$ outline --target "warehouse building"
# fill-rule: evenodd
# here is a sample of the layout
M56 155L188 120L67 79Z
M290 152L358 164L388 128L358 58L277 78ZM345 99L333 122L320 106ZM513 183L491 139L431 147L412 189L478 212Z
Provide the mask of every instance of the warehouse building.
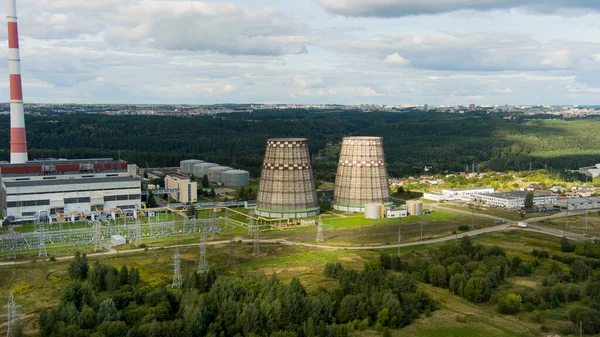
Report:
M124 209L141 209L141 185L140 180L130 175L127 162L105 158L99 159L66 160L62 159L37 160L19 164L0 164L0 204L3 214L19 219L35 217L42 212L48 212L52 214L76 212L88 216L95 210Z
M512 209L522 209L525 205L525 198L529 192L523 191L517 191L515 192L508 192L488 194L478 195L477 199L487 206L494 207ZM533 191L534 197L533 199L534 207L541 207L552 206L557 203L558 197L550 192L540 191Z
M462 188L446 189L442 190L442 194L451 199L454 198L468 198L476 195L485 194L491 194L495 192L493 188L489 187L474 187L470 188Z
M170 194L170 197L180 202L185 203L192 203L197 202L197 181L192 181L187 177L183 175L174 173L171 173L166 176L165 181L165 189L176 189L180 192Z

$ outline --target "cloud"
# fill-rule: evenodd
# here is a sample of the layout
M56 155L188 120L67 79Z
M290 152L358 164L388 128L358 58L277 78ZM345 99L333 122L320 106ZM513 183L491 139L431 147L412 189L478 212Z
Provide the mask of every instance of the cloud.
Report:
M307 52L307 44L311 41L303 35L307 29L302 23L287 18L272 8L245 9L230 3L207 3L188 1L144 1L117 8L113 26L104 39L114 45L135 45L164 50L207 51L232 55L278 56L288 54L299 54Z
M321 88L325 85L322 79L317 77L318 78L308 78L296 77L294 80L296 84L303 88Z
M555 13L565 9L583 9L596 10L600 9L600 1L594 0L370 0L366 1L362 0L317 0L329 12L345 16L358 17L374 17L387 18L417 15L437 14L462 10L472 10L483 11L499 9L522 8L530 12L543 13Z
M431 35L410 35L392 34L378 35L364 39L351 39L326 42L323 46L349 57L379 59L385 58L385 62L407 64L410 59L410 66L415 68L452 71L495 71L522 70L556 70L577 68L582 61L595 61L594 55L600 53L600 43L560 41L539 41L530 36L523 34L495 32L459 32Z
M409 63L410 62L401 56L396 52L394 53L389 55L385 58L385 62L395 64L400 64L400 65Z

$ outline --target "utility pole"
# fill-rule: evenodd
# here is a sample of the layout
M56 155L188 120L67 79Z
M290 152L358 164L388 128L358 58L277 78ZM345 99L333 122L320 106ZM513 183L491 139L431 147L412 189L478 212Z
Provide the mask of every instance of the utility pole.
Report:
M229 241L228 258L227 266L230 267L234 267L236 266L235 255L235 250L234 252L235 246L235 241L236 240L232 239Z
M15 326L15 320L19 317L23 316L23 314L20 314L16 311L22 306L16 304L12 292L10 292L8 304L3 307L7 309L7 314L2 315L3 317L7 317L7 337L9 337L13 334Z
M255 225L252 227L253 237L254 246L253 249L253 256L258 257L261 255L260 250L260 231L259 226Z
M207 260L206 247L206 233L203 227L202 229L201 241L200 250L200 258L197 271L199 273L205 273L209 271L209 265Z
M47 257L47 252L45 244L45 231L44 224L40 222L39 225L39 229L40 233L39 238L39 248L38 257Z
M174 255L174 261L173 266L174 264L174 270L172 286L180 289L182 284L182 279L180 267L180 253L178 248L176 248Z
M400 257L400 245L402 241L402 235L401 230L402 220L400 217L400 221L398 229L398 243L397 256Z
M317 235L316 240L318 243L322 243L324 242L323 231L323 223L320 216L318 220L317 227Z
M422 221L420 222L421 230L421 236L420 241L423 241L423 228L424 222Z

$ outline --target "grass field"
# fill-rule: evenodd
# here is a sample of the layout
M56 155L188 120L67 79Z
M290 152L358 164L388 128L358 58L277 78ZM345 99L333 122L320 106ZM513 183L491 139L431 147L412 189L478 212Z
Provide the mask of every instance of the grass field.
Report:
M542 226L549 227L581 234L586 232L586 219L585 215L581 216L572 216L567 218L543 221L538 223ZM587 220L587 233L591 236L600 236L600 216L596 213L589 213Z

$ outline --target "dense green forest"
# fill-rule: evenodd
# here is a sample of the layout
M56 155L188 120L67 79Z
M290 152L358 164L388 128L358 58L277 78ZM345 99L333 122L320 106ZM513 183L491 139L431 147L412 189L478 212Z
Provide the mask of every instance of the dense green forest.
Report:
M68 270L71 281L63 290L59 307L40 313L40 331L42 336L170 337L220 336L279 337L343 337L356 330L364 330L371 327L387 332L389 328L400 328L409 324L415 319L436 309L436 303L418 287L410 276L386 272L379 260L367 262L361 272L344 268L340 265L335 268L335 277L339 279L339 286L331 289L320 288L309 294L297 278L287 284L279 281L275 275L268 277L261 275L243 277L237 276L218 275L213 271L198 274L191 272L183 283L182 289L167 287L148 288L136 269L123 266L119 270L96 262L90 269L85 255L77 253Z
M255 176L259 174L266 139L273 137L307 137L310 141L310 149L314 158L313 166L317 179L332 180L336 167L340 141L344 135L383 136L390 175L397 176L422 173L425 165L433 166L433 172L462 171L473 163L481 170L528 170L531 161L534 168L574 169L600 162L600 117L574 120L557 120L542 116L531 116L508 120L497 114L475 113L467 115L432 112L377 112L318 110L302 110L239 112L200 117L122 116L89 115L85 114L26 116L30 158L55 157L74 158L119 156L142 167L177 166L181 159L196 158L249 170ZM9 132L2 132L0 136L0 160L8 160ZM9 130L9 116L0 116L0 129Z

